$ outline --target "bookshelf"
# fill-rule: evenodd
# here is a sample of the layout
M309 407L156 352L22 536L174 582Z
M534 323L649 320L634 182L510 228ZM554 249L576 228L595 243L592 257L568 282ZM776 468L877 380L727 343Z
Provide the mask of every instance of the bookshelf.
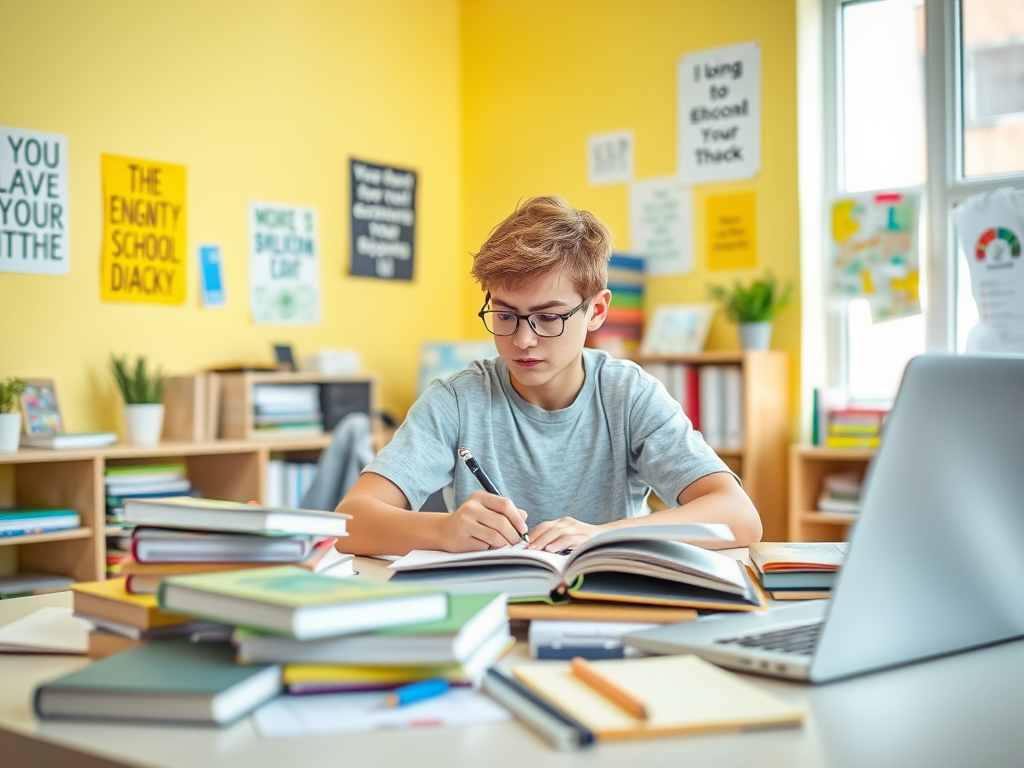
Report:
M781 351L711 351L684 355L635 355L630 358L644 367L653 364L698 366L713 365L735 365L740 367L743 417L742 437L739 445L715 450L725 463L738 474L761 516L765 540L785 541L788 537L787 488L787 462L790 428L790 387L788 354Z
M793 541L846 541L850 527L859 517L855 514L817 512L817 503L823 477L831 472L857 470L863 474L876 452L872 449L835 448L798 444L790 447L790 473L789 538Z

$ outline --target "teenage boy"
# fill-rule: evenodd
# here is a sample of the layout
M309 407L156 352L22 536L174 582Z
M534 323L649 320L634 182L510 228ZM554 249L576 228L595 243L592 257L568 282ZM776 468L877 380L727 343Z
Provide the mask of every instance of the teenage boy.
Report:
M392 440L363 472L337 509L352 516L350 535L338 544L354 554L402 555L415 548L462 552L516 544L528 532L529 548L555 552L574 547L604 529L690 522L727 523L741 547L761 539L760 517L734 475L703 440L664 388L638 365L583 346L588 332L604 324L612 297L607 287L607 267L613 244L610 230L590 213L575 209L558 196L529 199L496 227L474 258L472 274L486 293L480 317L494 339L500 357L477 362L442 381L436 379L414 405ZM459 456L467 448L503 495L487 493ZM450 513L415 512L431 493L445 487ZM660 498L679 505L644 516L646 496L652 488Z

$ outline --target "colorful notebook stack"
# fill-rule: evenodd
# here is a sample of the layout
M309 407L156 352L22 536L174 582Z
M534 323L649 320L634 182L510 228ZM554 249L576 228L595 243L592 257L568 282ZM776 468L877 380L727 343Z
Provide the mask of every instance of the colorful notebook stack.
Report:
M134 527L129 553L119 572L126 577L127 592L134 594L156 594L162 580L171 576L232 571L291 564L313 571L329 570L332 576L352 575L352 557L338 554L333 548L338 536L345 536L345 517L329 512L279 509L255 505L182 497L161 499L130 499L125 502L124 520Z
M757 571L761 585L775 600L795 600L825 598L829 597L836 578L846 556L847 544L842 542L824 543L782 543L761 542L749 545L750 558Z
M826 447L847 448L877 448L880 444L883 425L889 411L881 409L848 408L833 411L828 414L825 441Z
M850 514L858 514L861 508L862 478L861 473L855 471L839 471L826 474L822 479L822 486L817 505L818 511L829 513Z
M130 544L133 525L125 522L123 512L125 499L134 498L158 499L199 493L192 491L184 463L167 463L108 467L104 474L106 498L106 524L107 550L106 559L108 576L118 574L122 565L130 559Z
M638 351L643 334L644 314L644 270L642 258L614 253L610 258L608 270L608 288L612 291L613 297L607 319L600 329L589 334L587 342L589 346L607 351L614 356L623 356Z
M0 507L0 537L9 537L51 532L76 528L80 527L80 516L74 510L27 507Z
M253 404L254 408L253 421L257 437L275 438L287 436L314 435L322 434L324 430L324 421L321 407L320 386L316 384L256 384L253 388Z

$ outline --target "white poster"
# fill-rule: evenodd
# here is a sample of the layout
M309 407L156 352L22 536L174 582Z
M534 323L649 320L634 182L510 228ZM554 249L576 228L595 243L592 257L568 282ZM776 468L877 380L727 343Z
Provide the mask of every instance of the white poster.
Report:
M752 178L760 171L761 139L761 69L759 45L755 40L734 45L692 53L680 58L678 70L678 174L684 183L693 184Z
M967 353L1024 353L1024 266L1021 253L1024 232L1024 194L1004 188L969 198L955 208L955 219L958 236L967 261L971 279L972 293L978 308L979 322L968 332Z
M317 211L313 208L273 203L252 202L250 206L250 297L253 322L262 325L318 325L321 318L321 297Z
M630 236L630 253L644 258L645 272L649 275L682 275L692 273L694 264L692 192L675 177L666 177L635 182L630 185L629 204Z
M595 186L632 181L634 172L633 133L630 129L611 133L597 134L588 137L588 180L590 185Z
M68 138L62 135L0 126L0 271L64 276L69 270L68 194Z

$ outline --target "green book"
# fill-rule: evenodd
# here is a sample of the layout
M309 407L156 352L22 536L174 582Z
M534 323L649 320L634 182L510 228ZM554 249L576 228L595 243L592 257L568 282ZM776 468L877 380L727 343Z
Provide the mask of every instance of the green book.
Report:
M469 660L484 642L501 628L508 635L507 602L503 594L451 594L449 598L449 613L442 619L377 630L373 633L303 641L263 634L244 629L236 630L233 637L241 663L320 663L340 665L400 666L438 664L461 664Z
M294 565L207 574L195 574L165 579L160 586L159 603L162 608L227 624L305 640L360 633L390 627L442 619L448 615L448 597L443 591L354 578L342 579L316 574Z
M184 474L186 470L185 464L179 463L171 463L169 464L153 464L109 467L105 468L104 473L105 477L123 477L139 475L160 474Z
M20 520L34 518L42 518L57 517L71 515L77 515L76 511L72 509L40 508L2 508L0 511L0 521L13 520Z
M34 708L40 718L76 718L208 723L222 724L234 721L279 693L282 687L280 667L275 665L240 666L235 663L233 647L226 643L194 643L184 640L154 640L95 662L80 670L38 686L34 694Z

